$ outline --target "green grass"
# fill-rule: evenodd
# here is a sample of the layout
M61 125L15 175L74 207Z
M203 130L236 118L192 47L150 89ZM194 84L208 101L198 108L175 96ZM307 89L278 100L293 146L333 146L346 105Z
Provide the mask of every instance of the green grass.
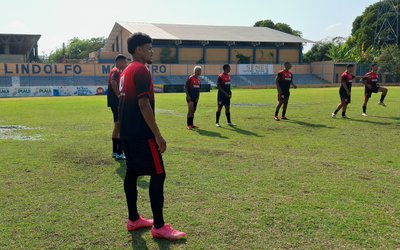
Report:
M202 93L195 119L201 130L186 131L186 102L183 94L160 94L156 95L157 121L167 141L168 149L164 156L167 174L165 189L165 217L167 222L189 234L186 240L171 243L161 240L152 240L149 229L130 234L125 229L127 215L123 185L125 166L111 159L111 140L112 118L104 96L88 97L0 99L0 125L23 125L34 129L14 132L24 136L40 136L41 140L0 140L0 249L257 249L285 248L308 249L344 248L349 249L371 248L390 249L400 248L400 108L400 88L391 87L386 101L387 109L377 105L378 95L374 94L368 108L369 117L361 117L362 88L354 88L348 115L351 120L333 119L329 116L339 102L338 88L304 89L293 90L287 115L292 120L277 122L272 120L276 98L276 90L234 90L232 117L238 128L231 128L225 125L225 116L221 116L222 128L215 128L216 92ZM151 217L148 195L148 176L139 180L139 211L147 217Z

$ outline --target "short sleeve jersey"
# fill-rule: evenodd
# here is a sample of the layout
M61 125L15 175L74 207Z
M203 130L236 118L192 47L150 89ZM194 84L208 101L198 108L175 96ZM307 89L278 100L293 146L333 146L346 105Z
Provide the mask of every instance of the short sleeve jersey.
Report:
M372 72L368 72L366 75L370 78L372 86L373 87L377 87L378 85L378 79L379 77L377 73L370 71Z
M289 92L290 86L292 84L293 80L293 75L290 71L286 70L281 70L277 75L277 79L279 86L281 89L283 93L285 93Z
M192 75L187 79L186 83L186 87L189 95L192 96L199 96L201 84L201 80L193 75Z
M118 68L114 67L111 71L108 78L108 84L107 99L107 103L108 107L118 107L119 99L117 95L111 85L111 83L113 80L117 82L118 84L121 72Z
M142 98L148 98L154 115L155 102L154 95L154 86L149 69L142 63L134 61L128 65L128 66L122 73L119 84L121 93L120 96L119 108L120 130L120 138L123 140L137 140L154 138L154 136L144 119L139 106L139 100Z
M217 83L221 86L224 91L228 93L231 93L231 79L229 74L227 74L221 73L218 77Z
M347 87L350 91L352 86L353 80L355 77L355 76L351 74L346 71L342 73L341 78L341 82L345 82L347 86ZM341 89L344 89L341 84Z

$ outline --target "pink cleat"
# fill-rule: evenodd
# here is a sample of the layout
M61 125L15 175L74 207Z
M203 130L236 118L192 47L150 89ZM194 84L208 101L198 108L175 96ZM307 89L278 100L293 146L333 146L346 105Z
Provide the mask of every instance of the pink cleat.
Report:
M158 229L157 229L153 226L151 231L152 235L153 238L162 239L174 240L178 240L186 236L186 234L185 232L181 232L172 228L169 224L165 224L164 226Z
M142 228L151 227L153 224L153 219L145 219L144 217L140 216L136 221L132 221L128 219L127 226L127 230L130 231L134 231Z

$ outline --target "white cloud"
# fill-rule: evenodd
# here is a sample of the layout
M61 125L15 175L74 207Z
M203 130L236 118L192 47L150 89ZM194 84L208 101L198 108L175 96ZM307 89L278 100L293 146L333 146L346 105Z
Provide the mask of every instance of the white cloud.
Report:
M336 24L332 24L326 27L325 30L328 31L337 30L343 26L343 24L341 23L334 23Z

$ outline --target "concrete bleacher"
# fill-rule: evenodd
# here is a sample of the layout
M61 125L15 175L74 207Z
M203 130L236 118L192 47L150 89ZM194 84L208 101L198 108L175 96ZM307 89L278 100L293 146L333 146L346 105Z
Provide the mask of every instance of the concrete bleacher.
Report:
M94 86L107 85L108 77L102 76L19 76L19 84L21 87L40 86ZM12 81L11 77L0 77L0 87L12 87Z
M231 75L231 78L233 86L266 86L275 84L275 75ZM294 74L294 84L326 84L327 82L315 75L311 74ZM162 84L166 85L171 84L185 84L187 76L153 76L153 80L155 84ZM210 84L215 85L217 81L217 75L201 75L202 82Z
M21 87L36 86L92 86L107 85L108 77L106 76L20 76L19 79ZM232 82L233 86L267 86L274 85L275 75L231 75ZM188 76L184 75L179 75L177 76L153 76L153 80L155 84L171 85L172 84L185 85ZM326 84L326 81L313 74L294 74L294 84ZM211 84L212 86L216 86L217 79L217 75L202 75L201 78L203 83ZM0 87L12 87L12 79L8 76L2 76L0 79Z
M0 87L10 87L12 86L12 82L11 77L5 76L0 76Z

